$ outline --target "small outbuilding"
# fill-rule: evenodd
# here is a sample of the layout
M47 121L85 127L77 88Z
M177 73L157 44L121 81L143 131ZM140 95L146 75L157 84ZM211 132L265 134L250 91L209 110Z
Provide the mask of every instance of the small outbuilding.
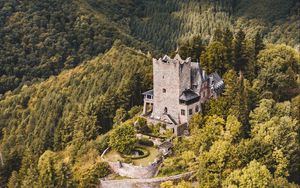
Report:
M158 147L159 151L161 152L163 156L166 156L172 153L172 149L173 145L171 142L167 141L164 142L160 145Z

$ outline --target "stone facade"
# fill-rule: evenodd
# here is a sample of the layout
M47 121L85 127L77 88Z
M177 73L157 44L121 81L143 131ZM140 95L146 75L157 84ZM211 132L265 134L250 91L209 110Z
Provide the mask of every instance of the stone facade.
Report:
M173 59L167 56L159 59L153 59L153 90L144 93L144 107L143 114L150 119L162 122L166 124L169 127L176 129L176 126L183 124L187 124L193 114L201 111L201 104L208 100L209 98L218 96L222 91L224 87L224 83L217 73L207 75L197 62L191 62L191 57L184 60L177 54Z

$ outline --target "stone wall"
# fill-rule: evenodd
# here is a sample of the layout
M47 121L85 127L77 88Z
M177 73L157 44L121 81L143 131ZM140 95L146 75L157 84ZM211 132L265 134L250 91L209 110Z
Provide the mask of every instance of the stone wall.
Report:
M193 172L189 172L187 173L181 174L173 176L156 178L146 179L134 179L114 180L100 180L100 184L99 184L98 188L159 188L161 183L167 181L179 182L179 181L183 180L187 180L191 177L192 173Z
M156 173L160 164L161 164L162 160L162 159L157 160L147 166L136 166L131 164L120 162L122 161L113 162L105 159L104 156L109 150L111 148L107 148L101 155L101 158L108 163L111 168L115 173L121 175L119 176L123 176L131 178L149 178L153 177Z
M125 176L125 177L141 179L146 178L150 178L154 176L161 162L161 160L154 162L148 166L137 166L130 164L119 162L108 162L113 171L121 176Z

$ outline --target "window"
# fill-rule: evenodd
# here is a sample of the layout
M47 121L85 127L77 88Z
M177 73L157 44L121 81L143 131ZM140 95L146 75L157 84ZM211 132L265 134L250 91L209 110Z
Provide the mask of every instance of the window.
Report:
M147 95L147 99L152 99L152 96L151 95Z
M161 77L164 79L164 76Z
M189 115L192 115L193 111L192 109L189 109Z
M195 112L199 112L199 107L200 106L196 105L195 110Z
M164 113L167 113L168 111L167 107L164 108Z
M181 115L184 116L185 116L185 110L182 109L181 111Z
M164 87L163 89L163 93L166 93L166 89Z

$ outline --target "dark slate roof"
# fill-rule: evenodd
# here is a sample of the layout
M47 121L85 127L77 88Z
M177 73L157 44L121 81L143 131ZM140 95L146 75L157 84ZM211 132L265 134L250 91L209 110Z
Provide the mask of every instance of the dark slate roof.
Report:
M191 89L187 89L185 90L184 90L180 96L180 98L178 99L185 101L189 101L198 97L200 96L192 90Z
M212 79L211 83L212 81L212 86L214 90L217 94L221 94L222 93L224 88L225 88L224 82L219 75L215 72L209 75L211 76L208 76Z
M164 148L168 149L173 147L173 144L171 142L167 141L163 142L160 146L159 144L159 148Z
M154 93L153 90L154 89L147 91L141 94L146 95L152 95L152 97Z

